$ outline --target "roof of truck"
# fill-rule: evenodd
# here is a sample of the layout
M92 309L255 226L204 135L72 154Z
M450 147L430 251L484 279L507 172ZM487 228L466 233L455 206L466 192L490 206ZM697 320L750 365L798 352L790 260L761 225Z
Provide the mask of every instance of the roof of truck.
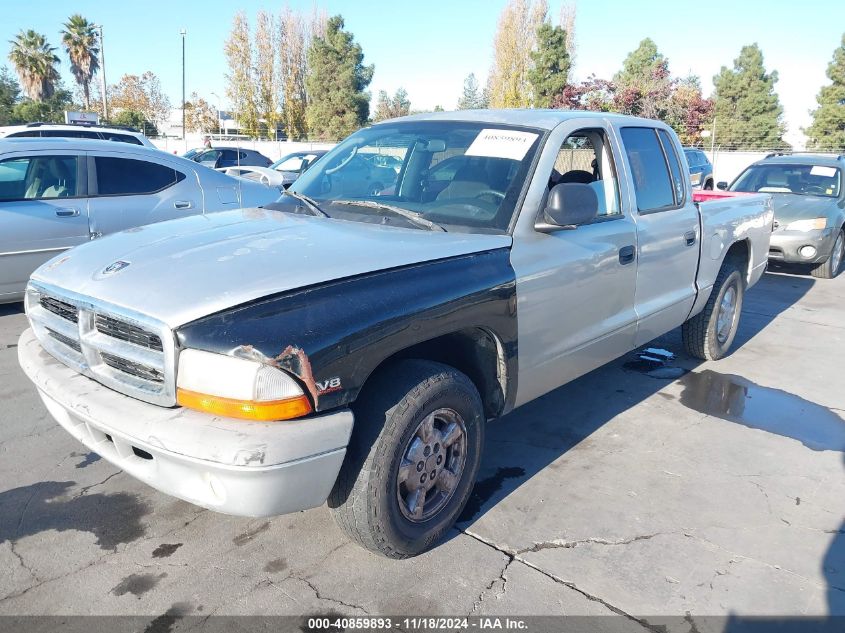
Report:
M486 122L497 124L515 125L550 130L564 121L571 119L603 119L622 120L632 123L642 123L651 126L656 124L663 126L661 122L643 118L604 112L573 110L545 109L489 109L485 110L463 110L444 112L433 112L416 114L382 122L375 125L401 121L424 121L428 120Z

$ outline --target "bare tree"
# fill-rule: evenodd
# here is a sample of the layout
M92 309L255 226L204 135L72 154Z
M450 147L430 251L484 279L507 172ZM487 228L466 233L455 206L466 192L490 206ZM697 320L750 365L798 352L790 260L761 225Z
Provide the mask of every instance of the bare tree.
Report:
M145 119L158 127L169 118L172 108L168 98L163 92L158 78L151 70L140 75L124 75L118 84L110 86L108 91L111 107L115 112L126 111L141 113Z
M231 31L224 48L228 65L226 94L232 106L234 116L238 120L242 131L252 136L259 136L258 111L249 23L244 12L240 10L234 17Z
M506 108L529 107L532 101L528 76L528 72L532 66L531 53L535 47L537 31L546 18L547 10L546 0L510 0L500 14L497 32L494 38L494 63L490 76L490 103L492 107Z
M219 126L219 121L217 111L204 99L195 92L191 94L190 101L185 104L186 112L186 126L188 132L211 133L217 133Z
M566 47L570 63L570 71L574 67L576 56L576 27L577 5L575 0L570 3L563 4L560 9L559 18L559 23L566 33Z
M307 42L308 38L304 21L301 14L292 11L287 5L279 18L278 51L279 75L283 98L283 112L286 134L291 139L303 139L307 137L305 80L307 68L306 64Z

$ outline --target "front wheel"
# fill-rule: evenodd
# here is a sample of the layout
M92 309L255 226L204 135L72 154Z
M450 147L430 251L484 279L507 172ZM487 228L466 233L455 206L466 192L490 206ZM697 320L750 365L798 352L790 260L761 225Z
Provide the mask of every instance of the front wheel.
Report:
M355 426L346 457L328 503L339 526L355 541L367 549L391 558L405 558L425 552L452 526L468 500L477 476L483 443L483 408L478 391L466 375L447 365L423 360L405 360L393 364L370 380L355 405Z
M825 262L816 266L811 270L811 274L816 278L831 279L836 277L841 270L843 260L845 260L845 227L839 231L829 257Z
M737 332L744 295L745 285L741 271L733 261L728 260L723 264L704 309L698 314L685 322L682 327L682 337L687 354L703 360L717 360L726 356Z

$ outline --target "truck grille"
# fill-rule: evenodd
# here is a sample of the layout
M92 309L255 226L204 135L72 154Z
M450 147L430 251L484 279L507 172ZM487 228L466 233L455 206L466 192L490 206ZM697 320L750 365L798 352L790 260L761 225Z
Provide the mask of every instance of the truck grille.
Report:
M175 406L175 346L172 334L167 326L153 319L62 290L33 283L27 288L26 301L27 314L35 334L44 349L63 363L110 388L141 400L164 406Z

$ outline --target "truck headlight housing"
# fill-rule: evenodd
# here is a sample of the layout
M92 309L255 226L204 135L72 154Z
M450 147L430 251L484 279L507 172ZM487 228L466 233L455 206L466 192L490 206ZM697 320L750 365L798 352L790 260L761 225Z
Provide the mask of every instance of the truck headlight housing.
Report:
M793 231L805 231L818 230L826 228L827 222L827 218L823 217L818 218L793 221L786 226L786 230Z
M192 349L180 352L177 377L177 403L182 406L220 416L259 421L271 421L292 419L306 415L312 411L311 403L296 380L286 372L260 362Z

